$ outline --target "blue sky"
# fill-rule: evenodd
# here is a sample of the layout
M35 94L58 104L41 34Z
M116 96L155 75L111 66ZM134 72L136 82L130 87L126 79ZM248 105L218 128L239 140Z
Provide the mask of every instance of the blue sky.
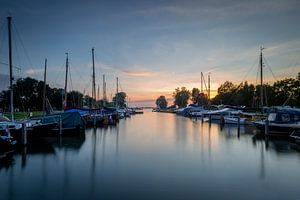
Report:
M295 76L300 70L299 64L300 60L300 4L299 0L241 1L193 1L189 0L181 1L160 0L148 1L81 1L77 0L69 1L52 1L0 0L0 38L0 62L7 62L6 15L11 14L16 29L14 33L15 38L14 63L22 68L21 72L14 71L21 76L31 76L42 80L44 58L48 57L48 78L50 85L63 88L65 52L69 52L71 65L71 73L72 85L68 88L91 94L91 48L95 47L97 84L102 84L102 73L106 74L108 87L108 94L115 92L115 77L119 76L122 89L127 92L132 101L143 100L142 103L155 98L161 94L170 97L176 87L187 86L190 90L194 87L200 87L200 73L204 72L206 76L211 71L213 90L227 80L234 82L247 81L256 82L259 49L262 44L265 48L264 55L273 71L276 79ZM267 66L265 72L265 79L270 82L275 80ZM0 73L8 73L7 66L1 64Z

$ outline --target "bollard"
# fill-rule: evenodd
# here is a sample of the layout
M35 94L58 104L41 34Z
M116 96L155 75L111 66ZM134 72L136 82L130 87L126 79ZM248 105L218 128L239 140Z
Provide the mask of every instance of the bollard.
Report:
M22 143L23 145L27 145L27 129L25 121L23 124L22 122Z
M25 145L22 149L21 164L22 169L26 166L27 160L27 148Z
M92 116L94 117L93 120L93 125L96 126L96 116Z
M210 114L209 117L209 124L211 124L212 118Z
M240 116L238 116L238 127L237 132L238 130L238 135L237 135L239 140L240 136Z
M60 115L59 122L59 134L62 135L62 120Z
M268 135L269 133L269 121L270 120L266 119L265 124L265 135Z
M223 125L225 124L225 120L223 114L222 114L220 118L220 124Z

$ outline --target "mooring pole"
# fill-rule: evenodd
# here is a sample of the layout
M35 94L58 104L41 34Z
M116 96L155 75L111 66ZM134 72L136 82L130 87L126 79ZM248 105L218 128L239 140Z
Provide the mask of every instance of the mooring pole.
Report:
M62 120L60 115L59 120L59 134L62 135Z
M240 136L240 116L238 116L238 139Z
M23 124L22 122L22 143L23 145L27 145L27 129L25 121Z
M270 120L266 119L265 124L265 135L268 135L269 133L269 121Z

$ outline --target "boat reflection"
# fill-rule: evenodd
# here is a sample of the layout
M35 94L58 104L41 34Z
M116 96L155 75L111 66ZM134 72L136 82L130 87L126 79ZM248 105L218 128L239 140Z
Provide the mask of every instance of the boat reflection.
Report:
M297 151L299 151L299 144L295 142L288 138L284 137L266 137L265 135L259 134L254 134L252 138L253 145L256 146L258 142L264 144L265 148L266 151L270 150L274 150L277 153L295 153L295 149Z
M17 146L16 148L3 150L0 154L0 172L3 168L7 169L14 166L15 157L21 158L21 167L22 169L26 167L28 160L28 156L38 155L39 156L45 157L48 155L56 155L57 151L64 150L79 151L83 144L85 140L85 137L80 136L82 137L58 137L44 138L26 146Z

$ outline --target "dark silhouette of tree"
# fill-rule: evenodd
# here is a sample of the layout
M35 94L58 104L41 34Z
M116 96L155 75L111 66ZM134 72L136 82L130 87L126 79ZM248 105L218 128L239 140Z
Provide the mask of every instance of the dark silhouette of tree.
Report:
M185 88L187 87L182 87L181 89L177 88L176 88L174 93L173 91L173 96L175 100L174 103L176 105L181 108L184 107L186 107L191 96L191 92L190 91Z
M232 100L232 96L237 87L237 86L232 83L233 82L225 81L218 89L218 94L212 99L213 104L233 104Z
M200 90L197 88L193 88L192 90L191 99L193 103L194 104L198 104L199 102Z
M27 111L42 110L43 100L43 90L44 82L29 77L22 79L18 79L13 86L14 96L14 107L22 111ZM62 110L62 103L64 96L63 89L59 88L50 88L49 85L46 85L46 95L53 109L58 110ZM67 107L74 107L91 106L92 98L88 96L84 97L84 95L77 91L71 91L67 93L68 97ZM9 111L10 99L10 94L9 90L0 92L0 107L5 111Z
M191 99L194 105L195 104L196 104L200 106L201 105L207 105L209 101L208 98L208 96L206 94L202 93L199 92L201 91L197 88L193 88L192 90Z
M69 93L68 91L67 97L68 103L67 101L67 106L70 107L82 107L83 105L83 94L77 91L70 91Z
M167 100L166 100L165 96L161 96L157 98L156 103L157 107L159 107L161 109L166 109L168 104Z
M259 85L254 86L253 84L249 84L246 82L236 85L228 81L227 81L218 88L218 93L212 100L214 104L240 105L243 105L249 107L260 107L261 102L260 97L261 99L261 86ZM263 84L263 90L264 106L280 106L284 104L287 105L300 107L300 72L295 79L289 78L277 81L273 85L267 84Z
M198 99L198 105L208 105L209 103L208 95L203 93L200 93Z
M113 96L113 101L116 106L122 108L126 107L126 96L127 96L125 92L120 92L116 94L114 98Z

